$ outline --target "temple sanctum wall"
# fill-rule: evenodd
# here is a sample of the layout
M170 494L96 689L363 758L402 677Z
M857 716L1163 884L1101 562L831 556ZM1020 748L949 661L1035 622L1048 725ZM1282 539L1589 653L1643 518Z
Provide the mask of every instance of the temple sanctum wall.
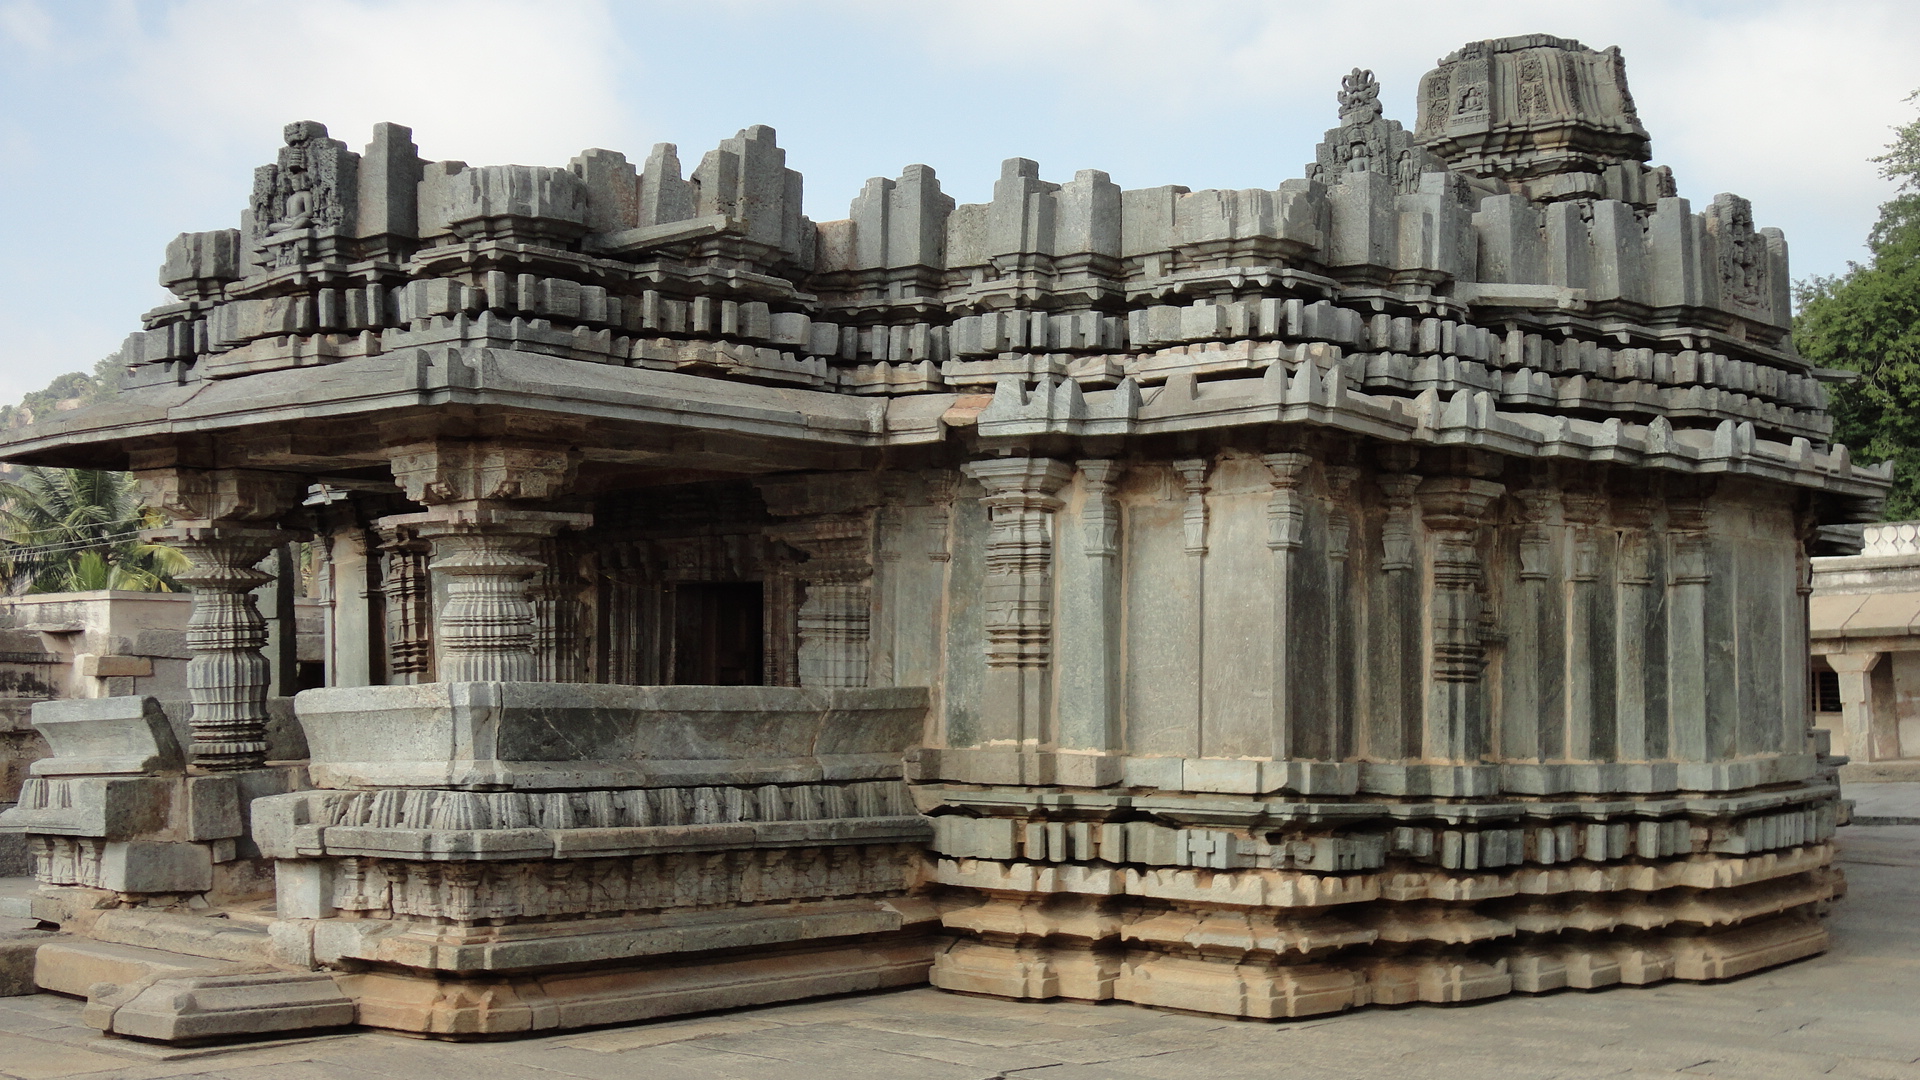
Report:
M27 831L43 889L34 911L67 932L40 950L41 986L83 995L102 1029L167 1040L351 1022L452 1037L578 1026L910 983L1019 998L1079 997L1271 1019L1387 1004L1738 975L1825 949L1839 763L1812 726L1807 663L1810 559L1838 550L1827 526L1872 519L1888 482L1831 441L1824 378L1792 349L1786 240L1731 194L1695 208L1651 158L1617 52L1541 35L1468 44L1423 78L1413 130L1383 117L1373 75L1355 70L1306 176L1247 191L1123 190L1097 170L1050 182L1030 160L1008 161L988 203L958 206L924 165L866 184L843 221L813 223L771 128L749 127L687 169L666 143L640 162L597 148L558 168L421 161L406 128L384 123L361 154L304 121L256 179L240 228L180 235L160 274L175 296L128 339L120 394L13 434L0 455L19 462L132 469L195 569L185 739L154 700L123 696L35 709L51 747L4 822ZM294 539L324 553L327 686L293 698L307 758L271 759L258 561Z

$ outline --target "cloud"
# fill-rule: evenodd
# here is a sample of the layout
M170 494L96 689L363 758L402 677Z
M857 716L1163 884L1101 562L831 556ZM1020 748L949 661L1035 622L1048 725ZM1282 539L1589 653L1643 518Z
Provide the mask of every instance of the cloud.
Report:
M150 30L134 19L122 25L129 56L123 79L152 120L193 145L216 145L237 137L251 142L295 119L317 119L352 146L364 141L375 122L391 121L413 126L425 157L456 157L480 162L562 162L581 149L619 136L629 126L615 90L612 43L617 39L608 5L600 0L403 0L301 0L186 0L166 8Z

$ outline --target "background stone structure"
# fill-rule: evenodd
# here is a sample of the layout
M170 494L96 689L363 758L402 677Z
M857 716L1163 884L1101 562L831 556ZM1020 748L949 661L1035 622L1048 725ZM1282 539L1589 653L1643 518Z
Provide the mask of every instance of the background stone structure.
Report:
M1356 69L1306 177L1250 191L1122 190L1094 169L1058 183L1011 159L987 204L956 205L924 165L867 184L843 221L813 223L770 128L746 128L686 172L669 144L639 163L596 149L559 168L420 161L406 128L382 124L359 155L309 121L290 126L238 229L181 235L161 272L176 297L127 342L129 394L20 432L2 450L12 461L132 467L195 565L189 724L166 783L239 794L241 835L175 820L172 843L204 845L216 879L187 902L235 904L270 871L278 897L255 960L334 976L288 976L279 1026L320 1015L443 1035L496 1034L919 981L1010 997L1115 999L1250 1017L1741 973L1823 949L1837 789L1809 734L1805 593L1819 526L1871 517L1887 481L1831 444L1820 375L1792 352L1785 240L1729 194L1696 211L1648 156L1618 53L1536 35L1467 45L1425 78L1413 131L1383 117L1373 76ZM255 561L300 534L328 549L330 687L296 699L311 754L303 769L270 762ZM160 1038L263 1029L262 976L241 971L97 996L100 1026ZM100 909L142 897L89 880L48 841L46 916L119 941L154 922Z
M1850 760L1841 773L1849 780L1920 780L1920 657L1920 565L1920 522L1896 522L1864 526L1858 553L1814 559L1809 617L1814 668L1816 724Z

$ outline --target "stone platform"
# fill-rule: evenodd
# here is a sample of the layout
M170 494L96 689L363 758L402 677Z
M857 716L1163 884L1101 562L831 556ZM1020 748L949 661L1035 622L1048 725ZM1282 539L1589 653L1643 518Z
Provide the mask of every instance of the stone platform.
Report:
M80 1022L81 1002L51 994L0 999L0 1075L35 1080L82 1076L121 1080L193 1075L241 1080L317 1080L455 1075L534 1079L670 1076L679 1080L920 1078L924 1080L1110 1080L1174 1076L1268 1080L1283 1060L1289 1079L1473 1077L1500 1080L1594 1077L1712 1076L1767 1080L1820 1076L1883 1080L1920 1078L1910 1005L1920 993L1920 926L1911 917L1920 862L1920 827L1852 827L1841 830L1839 862L1852 885L1848 900L1824 921L1834 941L1827 955L1721 985L1668 984L1594 994L1577 991L1511 997L1457 1009L1365 1009L1319 1020L1260 1023L1074 1002L1016 1003L917 988L498 1043L432 1044L373 1032L212 1048L162 1047L103 1037Z

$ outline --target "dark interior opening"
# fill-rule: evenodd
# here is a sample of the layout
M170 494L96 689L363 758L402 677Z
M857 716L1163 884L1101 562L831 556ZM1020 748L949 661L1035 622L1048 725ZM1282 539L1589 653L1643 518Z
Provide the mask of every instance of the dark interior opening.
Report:
M684 685L763 685L764 599L762 583L705 583L681 582L674 587L673 683Z
M1842 712L1842 706L1838 673L1834 671L1815 669L1812 674L1811 687L1813 694L1813 707L1816 712Z

